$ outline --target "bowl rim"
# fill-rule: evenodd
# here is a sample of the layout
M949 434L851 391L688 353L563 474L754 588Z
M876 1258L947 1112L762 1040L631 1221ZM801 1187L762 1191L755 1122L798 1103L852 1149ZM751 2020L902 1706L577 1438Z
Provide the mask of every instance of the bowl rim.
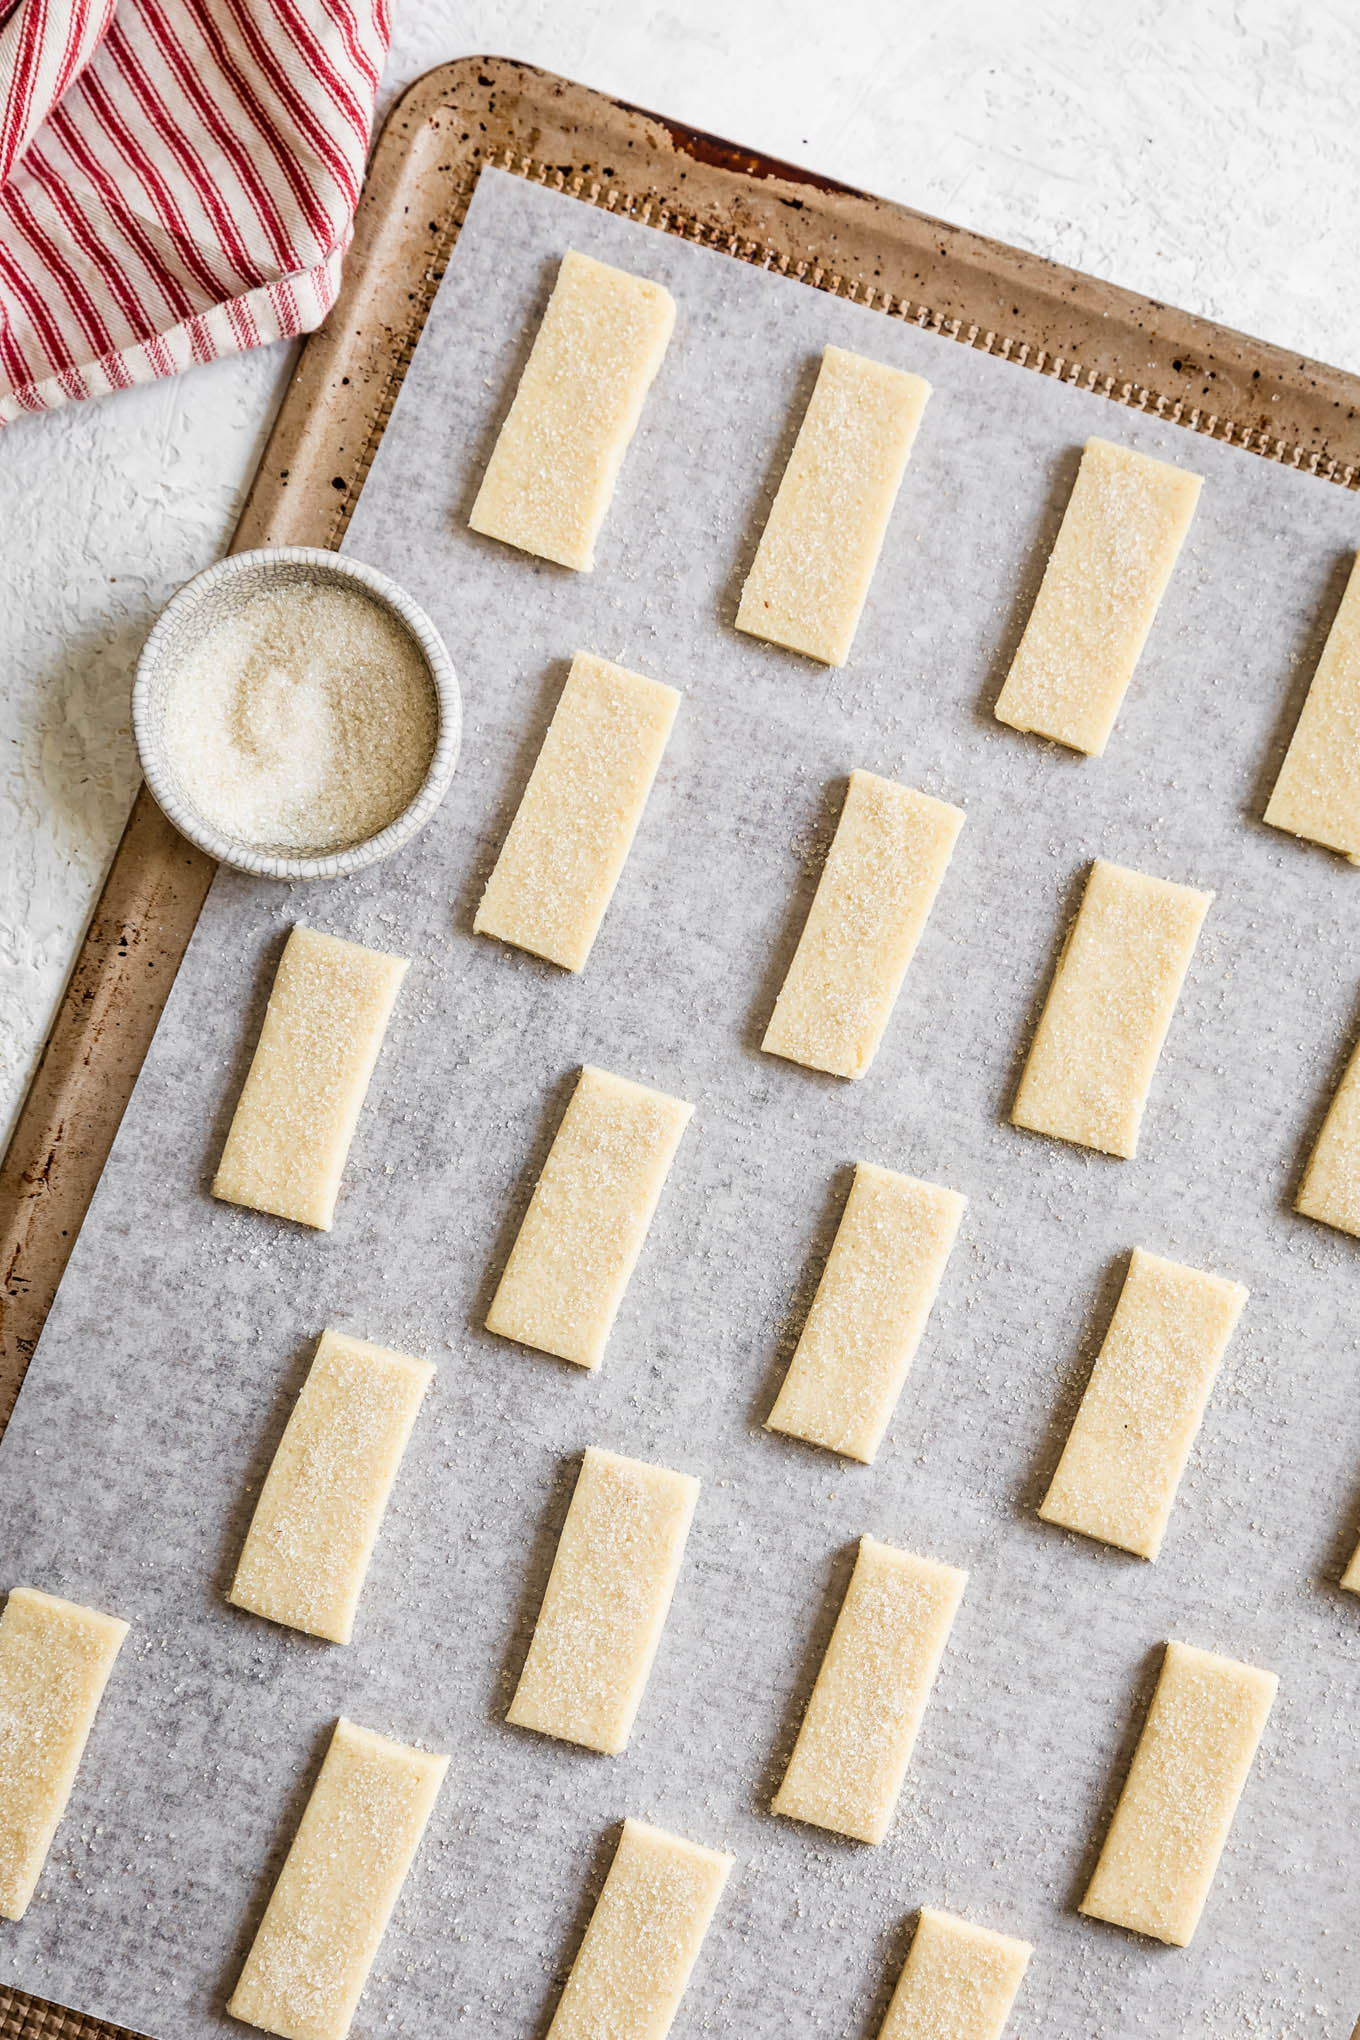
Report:
M160 808L181 834L218 862L251 875L291 880L343 877L365 869L403 847L425 826L445 797L456 767L461 737L461 693L450 653L430 618L398 583L368 563L326 548L303 546L257 547L224 556L187 580L162 608L143 645L136 664L131 703L133 736L145 782ZM253 575L266 580L273 569L285 566L319 570L318 578L354 583L397 617L421 651L436 695L438 726L428 769L411 803L379 832L343 849L311 855L273 853L220 831L185 801L173 783L164 756L164 701L157 677L168 670L164 651L177 623L201 604L205 595L224 582Z

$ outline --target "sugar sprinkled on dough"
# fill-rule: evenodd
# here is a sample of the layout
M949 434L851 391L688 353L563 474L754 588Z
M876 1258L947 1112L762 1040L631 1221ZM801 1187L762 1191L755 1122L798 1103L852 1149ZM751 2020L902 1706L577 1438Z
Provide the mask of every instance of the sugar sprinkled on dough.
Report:
M1270 825L1340 851L1360 862L1360 557L1358 553L1263 819Z
M584 1068L537 1184L486 1320L490 1331L589 1368L599 1364L610 1329L649 1228L674 1154L694 1108L689 1104L590 1066Z
M742 593L736 621L737 629L837 667L847 661L902 477L931 387L920 377L835 346L826 347L817 381Z
M449 1758L393 1742L341 1718L228 2008L232 2016L290 2040L343 2040L447 1769Z
M835 1241L796 1350L767 1426L865 1462L872 1461L885 1432L934 1300L967 1201L959 1193L860 1162Z
M407 969L406 960L300 926L292 930L278 969L261 1033L213 1184L213 1196L327 1230L331 1224L342 1171L396 994Z
M1080 909L1061 953L1012 1109L1013 1124L1127 1159L1134 1154L1153 1076L1212 893L1156 878L1098 859L1093 863Z
M588 1447L508 1720L613 1755L625 1747L648 1677L669 1608L699 1490L699 1482L690 1476Z
M548 2040L665 2040L709 1924L730 1872L734 1858L633 1819L626 1819L610 1870L548 2033Z
M882 1841L888 1830L930 1693L968 1575L960 1569L908 1553L865 1537L782 1783L772 1803L772 1811L874 1844Z
M1039 1512L1042 1518L1152 1560L1160 1549L1180 1481L1225 1350L1248 1296L1244 1286L1135 1248L1124 1287L1055 1475Z
M569 568L588 572L622 462L674 326L676 309L670 294L658 284L569 249L564 256L549 303L468 521L473 530Z
M255 1510L229 1598L236 1605L274 1621L342 1643L349 1642L360 1592L391 1488L433 1370L427 1362L327 1330L280 1444Z
M1300 1213L1360 1238L1360 1047L1356 1048L1333 1098L1315 1144L1295 1205Z
M924 1907L879 2040L962 2040L999 2040L1033 1951L1031 1945L930 1907Z
M428 769L437 734L438 705L422 653L398 621L365 595L336 586L291 583L262 590L208 631L173 681L165 724L166 756L187 800L214 828L261 849L323 853L354 845L391 824L414 799Z
M17 1587L9 1594L0 1623L0 1918L21 1919L29 1902L73 1786L85 1743L114 1661L129 1628L125 1621L35 1590Z
M1201 489L1201 478L1134 450L1095 438L1087 442L1077 479L1034 607L995 711L998 720L1095 756L1103 751L1187 533Z
M940 886L965 815L957 807L858 768L850 774L842 811L801 938L762 1041L764 1052L848 1078L862 1077L872 1062Z
M584 967L638 826L680 699L674 689L584 652L577 653L524 795L476 913L474 929L529 950L573 971Z
M1179 1642L1169 1642L1150 1709L1081 1911L1175 1946L1187 1946L1195 1931L1279 1684L1275 1674Z

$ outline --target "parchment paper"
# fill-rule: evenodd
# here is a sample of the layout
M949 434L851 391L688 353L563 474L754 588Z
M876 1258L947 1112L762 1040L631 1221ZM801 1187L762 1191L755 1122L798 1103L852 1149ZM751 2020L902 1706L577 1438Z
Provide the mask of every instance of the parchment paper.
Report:
M466 749L449 801L413 850L350 883L286 889L223 872L213 889L0 1452L0 1586L26 1582L117 1612L133 1623L37 1897L22 1925L0 1924L2 1978L169 2040L238 2032L221 2013L337 1714L453 1754L450 1776L356 2020L356 2035L530 2037L545 2025L625 1813L731 1848L739 1858L676 2033L872 2035L923 1902L1034 1940L1015 2036L1348 2036L1360 2003L1354 1839L1360 1807L1360 1604L1335 1587L1360 1515L1354 1243L1291 1214L1292 1188L1358 1022L1360 872L1259 822L1360 528L1354 495L495 172L485 173L347 541L413 590L447 636L466 692ZM678 329L627 461L592 576L571 576L468 533L466 514L562 252L572 245L666 282L679 300ZM1088 433L1177 459L1208 477L1191 537L1104 760L1080 759L998 726L990 712ZM328 1324L437 1361L349 1648L317 1643L233 1611L223 1600L251 1506L320 1332ZM1095 853L1218 891L1160 1066L1137 1160L1122 1164L1012 1130L1004 1116L1063 930ZM577 647L675 683L686 696L653 798L588 969L578 980L469 932L475 904ZM581 1453L590 1442L694 1472L705 1484L673 1609L628 1753L606 1760L502 1724ZM1239 1278L1252 1289L1155 1567L1043 1526L1035 1514L1134 1244ZM739 586L827 340L927 374L935 387L848 668L834 674L733 632ZM287 927L297 919L413 958L327 1237L214 1203L206 1193ZM486 1335L486 1305L579 1064L590 1059L697 1104L601 1372L589 1375ZM849 769L862 764L962 804L969 819L876 1065L853 1086L760 1055L757 1043L802 921ZM1168 1636L1278 1669L1282 1690L1195 1943L1171 1952L1075 1914ZM890 1839L873 1850L774 1819L766 1812L862 1532L972 1568ZM859 1157L964 1189L971 1203L933 1318L878 1463L854 1467L761 1430Z

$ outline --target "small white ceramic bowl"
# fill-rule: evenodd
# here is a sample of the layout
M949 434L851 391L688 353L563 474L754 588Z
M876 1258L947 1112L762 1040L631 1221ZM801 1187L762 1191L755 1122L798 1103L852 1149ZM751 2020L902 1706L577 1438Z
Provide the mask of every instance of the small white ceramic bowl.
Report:
M309 547L260 548L229 556L186 582L162 612L145 643L138 662L132 696L132 729L147 785L163 811L182 834L216 860L255 875L289 880L342 877L364 869L406 845L433 815L451 784L460 746L462 717L460 689L448 651L428 617L396 583L374 568L331 551ZM275 854L224 834L203 818L184 793L166 753L165 729L175 675L209 630L224 621L268 583L327 583L362 591L397 620L420 651L438 704L436 741L424 780L411 804L378 834L345 848L314 855Z

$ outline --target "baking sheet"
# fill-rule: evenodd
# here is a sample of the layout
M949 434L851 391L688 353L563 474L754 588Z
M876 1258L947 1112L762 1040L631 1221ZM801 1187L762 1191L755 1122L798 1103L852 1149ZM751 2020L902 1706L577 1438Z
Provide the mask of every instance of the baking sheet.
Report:
M922 1902L1035 1940L1016 2036L1350 2033L1360 1994L1348 1844L1360 1809L1357 1606L1333 1584L1360 1526L1353 1243L1292 1215L1289 1195L1359 1019L1355 870L1258 822L1359 532L1350 494L497 173L485 172L346 544L407 584L445 632L465 687L465 754L444 811L412 851L345 885L285 888L218 877L0 1450L0 1585L27 1582L114 1610L133 1623L34 1906L0 1931L0 1979L169 2040L240 2030L221 2014L337 1713L454 1754L448 1782L357 2017L354 2033L532 2035L545 2025L626 1812L734 1850L739 1860L676 2030L872 2035ZM593 576L577 578L470 535L465 516L562 251L573 245L668 283L681 320L624 472ZM1195 465L1208 480L1190 540L1105 759L1083 761L1001 728L989 712L1090 431ZM259 1483L324 1325L429 1355L439 1365L378 1547L353 1644L342 1651L247 1618L222 1598ZM1171 1034L1136 1162L1112 1162L1011 1130L1004 1114L1065 923L1095 853L1218 891ZM686 696L644 824L588 968L579 981L470 933L473 909L578 646L674 682ZM698 1473L705 1485L670 1621L629 1751L607 1760L503 1726L582 1448L593 1442ZM1238 1277L1253 1289L1155 1568L1051 1529L1034 1516L1134 1244ZM736 595L827 340L927 374L935 386L849 667L833 674L732 631ZM212 1203L207 1189L287 928L297 919L413 957L328 1237ZM489 1338L480 1322L577 1067L590 1059L698 1106L598 1376ZM970 817L877 1062L853 1087L759 1055L757 1043L810 898L847 772L863 764L960 803ZM1195 1945L1167 1951L1075 1915L1168 1635L1277 1668L1282 1691ZM863 1531L972 1569L890 1839L873 1851L765 1813ZM928 1333L876 1466L851 1467L761 1430L859 1157L962 1188L971 1203Z

